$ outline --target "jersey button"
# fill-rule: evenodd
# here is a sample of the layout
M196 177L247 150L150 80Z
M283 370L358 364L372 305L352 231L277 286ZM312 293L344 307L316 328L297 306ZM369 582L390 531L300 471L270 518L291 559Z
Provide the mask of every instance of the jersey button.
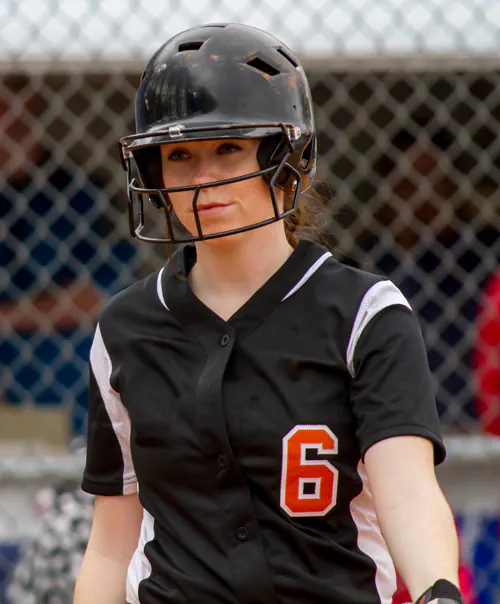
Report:
M222 453L218 458L218 464L221 469L225 469L227 467L227 463L226 458Z
M249 531L247 527L246 526L242 526L237 529L237 531L236 535L238 540L243 542L247 540L249 536Z
M225 334L221 337L220 344L223 348L224 347L228 344L230 340L230 336L227 334Z

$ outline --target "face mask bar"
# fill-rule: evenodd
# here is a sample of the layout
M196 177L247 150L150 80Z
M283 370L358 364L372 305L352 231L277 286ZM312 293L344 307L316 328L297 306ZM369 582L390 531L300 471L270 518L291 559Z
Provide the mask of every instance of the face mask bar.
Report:
M174 142L181 140L187 141L194 140L211 140L221 138L262 138L276 134L282 133L283 137L291 152L295 150L292 141L298 140L303 133L301 129L290 123L270 122L256 122L243 124L207 125L187 128L181 124L173 125L163 129L134 134L123 137L119 140L120 155L124 158L133 149L148 146L154 146L160 144ZM249 131L247 136L238 135L233 131ZM206 133L206 137L198 136Z
M144 188L136 185L136 178L131 181L128 188L130 229L131 235L142 241L153 243L186 243L222 237L255 229L277 221L286 217L296 210L302 179L301 174L286 161L291 154L286 153L279 165L241 176L198 185L157 189ZM274 213L274 217L238 228L211 234L204 234L197 209L197 201L201 190L261 176L271 172L275 172L268 184ZM197 228L197 235L182 237L176 237L172 216L173 209L167 194L181 191L195 191L192 204ZM143 195L158 195L164 208L169 237L165 238L155 238L142 235L145 224ZM293 173L296 182L292 207L280 213L274 187L281 171L284 167ZM135 221L133 197L136 193L139 210L138 216L139 222Z
M138 179L131 177L131 160L133 152L125 148L123 141L147 136L152 137L151 133L130 136L120 140L120 145L123 165L127 174L127 185L130 234L139 240L150 243L186 243L217 238L252 230L277 221L286 217L296 210L301 189L302 179L301 173L287 162L294 149L290 134L295 138L300 136L300 131L292 126L285 124L280 124L280 128L284 136L284 141L290 150L284 154L279 164L240 176L198 185L188 185L180 187L148 188L143 186L140 171ZM235 229L204 235L197 209L197 202L201 190L263 176L273 173L268 184L274 213L274 217ZM194 191L192 206L195 218L197 230L197 235L177 237L175 233L175 227L172 214L173 209L167 194L183 191ZM168 238L159 238L146 236L141 233L145 227L144 196L154 195L160 200L164 210L167 224ZM284 168L293 176L294 183L292 190L294 194L291 207L280 213L276 196L275 188L278 178ZM134 195L136 196L138 208L137 223L134 208ZM266 124L256 124L245 128L258 128L270 126ZM210 128L192 128L190 131L205 131ZM163 136L166 131L158 131L152 136ZM232 125L230 129L242 127ZM181 137L175 136L176 141Z

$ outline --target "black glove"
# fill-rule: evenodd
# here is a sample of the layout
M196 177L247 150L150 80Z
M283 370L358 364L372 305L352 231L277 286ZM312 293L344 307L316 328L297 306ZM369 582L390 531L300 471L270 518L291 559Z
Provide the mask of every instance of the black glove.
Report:
M418 598L415 604L465 604L459 589L452 583L444 579L440 579Z

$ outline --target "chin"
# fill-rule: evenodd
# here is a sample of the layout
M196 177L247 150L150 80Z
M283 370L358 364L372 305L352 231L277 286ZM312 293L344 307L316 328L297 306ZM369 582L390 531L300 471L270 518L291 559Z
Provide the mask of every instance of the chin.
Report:
M217 225L212 225L203 229L204 235L209 235L216 234L221 232L230 231L238 227L234 225L221 224ZM239 233L237 234L227 235L207 240L208 243L218 244L219 242L224 243L224 241L229 239L233 239L239 235L242 235Z
M236 221L235 216L212 215L199 218L204 236L233 230L258 223L267 220L272 216L261 216L243 217L240 215ZM242 232L206 240L202 242L217 245L224 245L241 239L244 235L249 236L256 230L263 228L258 226L257 228ZM191 221L189 230L191 234L197 235L196 224ZM271 226L276 223L270 223Z
M233 245L235 242L240 240L251 231L246 231L244 232L207 239L196 243L202 243L206 245L224 247L228 245ZM208 225L202 225L203 235L210 235L227 231L229 231L242 227L241 223L237 224L219 221L216 225L215 223Z

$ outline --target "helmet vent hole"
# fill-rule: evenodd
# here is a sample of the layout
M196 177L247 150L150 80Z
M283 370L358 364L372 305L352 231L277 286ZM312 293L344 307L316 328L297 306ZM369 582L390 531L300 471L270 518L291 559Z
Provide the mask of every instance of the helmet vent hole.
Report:
M272 76L279 75L280 71L274 67L258 57L257 57L247 62L247 65L267 74L267 75Z
M287 60L292 64L294 68L297 68L298 66L298 62L288 54L285 50L281 48L277 48L276 50Z
M180 44L178 48L178 52L190 51L199 50L203 44L205 42L199 41L201 42L188 42Z

